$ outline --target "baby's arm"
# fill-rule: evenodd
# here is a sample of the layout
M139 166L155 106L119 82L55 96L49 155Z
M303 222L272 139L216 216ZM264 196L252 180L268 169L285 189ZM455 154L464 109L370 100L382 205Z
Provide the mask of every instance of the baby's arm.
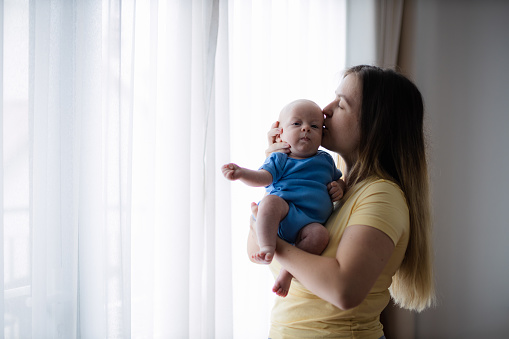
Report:
M225 178L232 181L239 180L248 185L254 187L262 187L270 185L272 182L272 175L267 171L262 169L260 170L254 170L243 168L233 163L228 163L230 164L223 165L221 169L223 174Z
M328 191L332 201L335 202L340 200L343 196L346 190L346 183L341 179L337 179L339 180L331 182L327 185Z

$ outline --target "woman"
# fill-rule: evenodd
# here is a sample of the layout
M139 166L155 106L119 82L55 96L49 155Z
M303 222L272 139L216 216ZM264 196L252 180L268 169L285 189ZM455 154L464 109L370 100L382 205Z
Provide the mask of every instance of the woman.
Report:
M330 242L321 256L309 254L279 239L271 269L275 275L283 265L296 279L286 298L278 298L272 311L270 338L383 338L383 330L379 319L391 296L397 304L406 309L420 311L433 304L434 296L430 242L431 226L428 180L423 127L423 104L421 94L412 82L396 72L371 66L357 66L348 70L336 91L336 99L324 108L325 119L322 146L339 154L346 163L345 177L347 192L341 203L328 220L326 226L330 234ZM275 143L276 127L269 132L270 145L268 152L286 151L283 144ZM252 219L247 252L252 253L258 249ZM253 205L253 215L258 209Z

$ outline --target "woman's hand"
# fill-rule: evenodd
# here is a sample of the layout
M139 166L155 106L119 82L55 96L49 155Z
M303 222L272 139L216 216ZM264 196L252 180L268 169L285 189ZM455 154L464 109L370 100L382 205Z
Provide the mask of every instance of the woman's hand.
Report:
M247 246L247 251L248 257L252 262L257 263L252 258L255 253L259 252L260 249L258 243L256 231L256 223L255 218L257 218L258 206L256 203L252 202L251 204L251 208L252 214L250 218L250 229L248 237Z
M287 142L278 141L278 137L280 136L281 130L279 127L279 123L277 120L276 122L272 124L271 128L267 134L268 142L269 147L268 147L266 151L265 150L266 157L270 156L271 153L276 152L290 153L290 146Z

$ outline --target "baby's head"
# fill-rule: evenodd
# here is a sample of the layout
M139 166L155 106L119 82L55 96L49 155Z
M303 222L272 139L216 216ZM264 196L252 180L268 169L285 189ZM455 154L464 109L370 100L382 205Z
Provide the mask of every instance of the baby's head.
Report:
M279 127L281 131L278 141L284 141L291 145L289 157L298 158L307 158L316 154L321 142L324 116L322 110L317 104L310 100L300 99L287 104L282 110L279 117Z

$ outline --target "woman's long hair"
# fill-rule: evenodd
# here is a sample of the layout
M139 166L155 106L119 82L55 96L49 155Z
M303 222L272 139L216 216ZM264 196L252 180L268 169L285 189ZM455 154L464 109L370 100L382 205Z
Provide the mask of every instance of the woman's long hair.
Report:
M404 260L395 275L390 289L394 302L404 308L421 311L435 302L431 239L431 214L429 184L423 126L423 117L424 113L422 96L416 86L404 76L392 70L363 65L348 69L345 75L352 74L358 76L362 84L362 98L360 122L360 139L358 159L346 178L348 186L351 187L364 180L377 177L390 180L399 185L405 195L409 209L410 219L410 237Z

